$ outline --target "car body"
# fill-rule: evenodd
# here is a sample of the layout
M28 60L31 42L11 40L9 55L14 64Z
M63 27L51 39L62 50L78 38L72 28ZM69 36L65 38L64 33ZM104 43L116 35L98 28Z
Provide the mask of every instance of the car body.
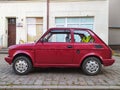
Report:
M33 67L39 67L43 68L54 67L77 67L75 68L81 67L84 73L90 75L94 75L98 74L101 70L102 65L107 66L108 66L112 65L115 61L116 60L112 59L112 50L91 30L83 28L50 28L37 42L33 43L24 44L18 45L14 45L9 47L9 54L5 59L8 63L13 65L13 68L16 74L24 75L29 73Z

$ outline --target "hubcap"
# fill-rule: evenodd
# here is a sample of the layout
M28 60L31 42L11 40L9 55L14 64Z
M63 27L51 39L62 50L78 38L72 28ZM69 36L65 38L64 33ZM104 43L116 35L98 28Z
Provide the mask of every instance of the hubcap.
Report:
M86 65L86 70L90 73L96 73L97 72L99 68L99 64L95 61L93 60L91 60L87 62Z
M26 61L21 59L22 60L18 60L15 64L15 68L19 73L23 73L28 69L28 65Z

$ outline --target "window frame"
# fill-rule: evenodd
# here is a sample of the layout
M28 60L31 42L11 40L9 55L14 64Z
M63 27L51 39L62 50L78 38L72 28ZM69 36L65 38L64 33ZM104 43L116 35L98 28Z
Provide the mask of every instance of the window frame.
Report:
M72 43L72 35L71 30L67 29L57 29L55 30L50 30L47 34L46 32L45 36L40 39L43 40L44 43ZM46 36L49 34L51 35L47 37L50 37L48 39L53 35L49 33L57 34L58 33L59 35L59 33L63 34L61 33L66 34L68 33L70 36L70 42L48 42L48 40L46 41L44 41ZM61 32L62 30L63 32ZM65 30L66 32L64 32ZM56 31L58 32L55 32ZM69 32L67 32L67 31L68 31Z
M80 44L85 43L83 44L94 43L95 42L95 38L87 31L85 30L75 29L73 32L73 37L74 43L82 43ZM81 37L81 42L75 42L74 32L76 31L87 32L91 37L93 40L92 42L88 41L90 42L83 42L81 36L80 39ZM82 33L81 32L81 34L82 34ZM84 34L84 36L85 36L85 35Z
M27 42L32 43L38 40L40 38L35 39L34 41L30 41L28 37L29 29L28 30L29 26L33 26L32 25L36 27L37 27L37 25L41 26L42 24L42 27L43 28L43 21L43 17L26 17L25 21L26 19L26 30L27 38ZM35 19L36 22L34 22L28 21L31 19ZM37 37L37 28L35 29L36 35L33 36ZM41 19L42 21L38 22L37 23L37 19ZM39 35L43 35L42 34L43 33L43 29L42 29L42 31L39 32L42 32L42 33Z
M92 25L92 28L88 28L89 29L94 30L94 17L92 16L90 17L55 17L55 24L56 27L68 27L68 26L72 28L71 26L73 25L77 25L75 26L77 27L73 26L75 28L86 28L88 27L82 27L80 26L87 25ZM80 19L78 21L80 22L75 23L77 22L72 23L74 22L69 22L67 21L71 18L72 19L77 19L75 18ZM91 19L93 19L92 23L91 21L89 22L82 22L82 19L88 19L86 18ZM64 23L60 23L62 22L58 23L57 22L59 21L56 21L57 19L61 19L59 18L64 19Z

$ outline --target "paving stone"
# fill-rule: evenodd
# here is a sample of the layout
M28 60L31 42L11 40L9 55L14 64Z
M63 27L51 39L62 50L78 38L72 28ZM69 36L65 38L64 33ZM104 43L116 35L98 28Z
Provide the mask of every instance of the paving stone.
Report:
M56 76L52 79L55 80L59 80L60 77L58 76Z
M67 83L66 81L67 85L71 86L75 84L74 83L73 81L67 81Z
M38 70L34 71L31 73L27 75L22 76L18 75L15 74L12 69L12 66L6 63L4 59L5 56L7 56L7 54L0 54L0 85L2 86L11 85L9 86L16 85L27 85L32 86L30 85L49 86L120 86L120 57L114 57L116 60L115 64L109 67L103 67L103 69L101 73L95 76L87 76L82 73L78 72L80 70L75 69L71 70L73 69L55 69L55 71L50 69L40 71Z
M54 85L58 85L58 81L52 81L51 84Z
M6 84L6 82L0 81L0 85L2 85Z
M86 81L88 86L94 86L95 85L91 80L87 80L89 81Z
M45 81L44 80L43 85L52 85L52 81Z
M42 85L43 84L43 80L36 80L34 84L35 85Z
M67 83L68 82L62 81L60 81L58 85L66 85Z

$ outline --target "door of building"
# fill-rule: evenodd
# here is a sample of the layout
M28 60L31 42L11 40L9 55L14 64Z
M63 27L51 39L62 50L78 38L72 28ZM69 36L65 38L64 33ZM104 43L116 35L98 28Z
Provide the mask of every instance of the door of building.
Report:
M16 44L16 18L8 18L8 46L10 46Z

